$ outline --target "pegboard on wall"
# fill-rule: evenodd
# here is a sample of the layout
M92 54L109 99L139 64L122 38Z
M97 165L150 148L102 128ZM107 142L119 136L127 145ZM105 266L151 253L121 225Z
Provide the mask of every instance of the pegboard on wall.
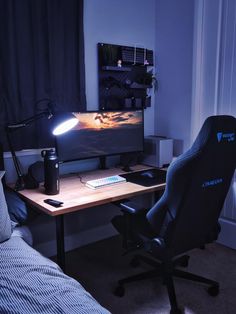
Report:
M153 74L153 51L144 48L123 46L111 44L99 43L98 46L98 56L99 96L99 106L100 110L135 109L145 108L151 105L151 97L148 93L148 90L152 88L156 80Z

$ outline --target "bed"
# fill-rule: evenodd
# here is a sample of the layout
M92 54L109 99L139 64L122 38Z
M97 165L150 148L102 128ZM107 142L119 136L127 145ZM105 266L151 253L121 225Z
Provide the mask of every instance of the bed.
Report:
M38 314L42 313L49 314L86 314L91 314L95 313L100 314L108 314L109 312L96 301L82 286L79 282L63 273L59 266L49 259L45 257L31 246L32 242L30 231L26 226L22 226L11 220L5 196L2 180L4 172L0 170L0 269L0 313L19 314ZM0 169L2 169L2 163L0 158Z

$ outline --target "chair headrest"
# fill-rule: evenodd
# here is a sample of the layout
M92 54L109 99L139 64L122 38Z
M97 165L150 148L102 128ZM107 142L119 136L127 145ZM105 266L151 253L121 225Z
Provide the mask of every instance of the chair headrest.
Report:
M217 116L211 116L206 119L197 137L192 146L193 151L194 150L200 150L206 145L211 143L214 144L220 143L222 144L231 143L236 141L236 118L232 116L226 115L219 115Z

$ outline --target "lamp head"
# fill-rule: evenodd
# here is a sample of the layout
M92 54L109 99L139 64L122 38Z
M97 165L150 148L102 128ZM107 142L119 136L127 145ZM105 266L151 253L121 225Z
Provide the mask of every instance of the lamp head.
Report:
M53 122L54 126L52 132L53 135L57 136L65 133L75 127L79 121L75 116L73 113L61 113L59 114L55 114L54 118L53 116L54 124Z

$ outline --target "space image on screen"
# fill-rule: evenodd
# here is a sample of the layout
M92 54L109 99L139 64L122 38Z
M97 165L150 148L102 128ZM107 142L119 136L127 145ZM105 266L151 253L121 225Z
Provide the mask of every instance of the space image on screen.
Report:
M97 111L73 113L80 122L70 131L60 136L56 136L56 149L60 162L72 161L105 156L115 155L124 153L137 152L143 151L144 141L143 110L130 110L128 111Z

